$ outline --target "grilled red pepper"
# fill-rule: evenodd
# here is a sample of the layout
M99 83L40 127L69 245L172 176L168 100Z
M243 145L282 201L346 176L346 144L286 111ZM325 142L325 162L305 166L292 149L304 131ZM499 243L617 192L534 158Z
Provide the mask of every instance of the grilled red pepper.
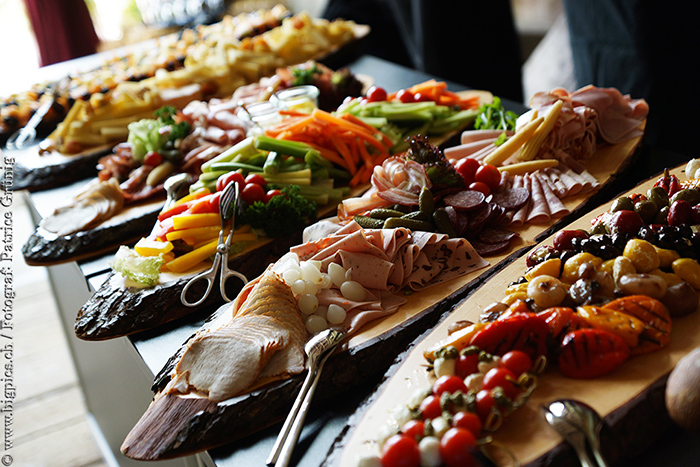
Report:
M679 179L674 175L669 173L668 169L665 169L662 177L658 179L654 186L658 186L661 187L668 193L669 197L682 189Z
M591 328L587 329L581 329L568 333L564 338L559 356L559 369L566 377L582 379L600 377L617 369L630 356L630 350L622 338L605 330Z
M471 340L470 345L475 345L480 349L492 354L501 356L512 350L519 350L528 354L533 361L540 355L546 355L548 349L546 344L549 328L544 319L534 314L523 313L510 316L504 319L499 319L488 324L476 333Z

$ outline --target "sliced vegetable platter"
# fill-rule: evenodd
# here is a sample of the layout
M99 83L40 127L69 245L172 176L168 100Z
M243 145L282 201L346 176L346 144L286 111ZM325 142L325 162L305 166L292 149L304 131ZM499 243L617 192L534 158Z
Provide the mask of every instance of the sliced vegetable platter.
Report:
M209 263L201 262L187 270L163 274L161 283L153 287L141 288L126 286L120 274L112 274L85 305L79 311L76 323L76 333L81 339L96 340L112 338L147 330L163 323L191 313L193 310L180 303L180 293L191 277L209 267ZM284 235L273 240L264 238L237 254L231 257L230 266L240 271L249 278L255 277L261 273L269 263L285 253L292 246L301 242L301 230L293 235ZM466 98L474 98L481 102L490 102L494 98L490 93L482 91L462 91L457 94ZM33 243L32 251L41 255L48 243L61 244L61 238L41 242L45 237L40 237ZM429 141L436 145L442 144L457 134L457 130L431 136ZM357 196L367 189L367 184L362 180L347 190L347 196ZM319 218L334 214L337 205L332 203L321 207L318 213ZM357 173L362 174L368 179L371 173L368 162L364 161ZM212 294L203 305L214 306L223 302ZM192 290L192 294L203 293L203 284L199 283ZM155 209L152 214L154 223L158 213ZM318 112L326 118L333 118L329 114ZM232 166L226 170L235 170L237 167ZM99 226L94 233L99 236ZM144 231L142 235L147 235L149 231ZM212 169L218 164L211 164ZM123 228L128 229L128 222ZM112 244L115 249L119 244ZM147 309L147 313L140 312Z
M180 456L221 445L259 430L283 418L301 385L302 377L293 377L252 390L246 394L218 403L203 398L181 397L169 394L159 394L125 441L122 451L135 458L153 460ZM411 293L408 302L391 315L366 324L327 364L322 375L317 397L327 401L374 375L379 375L389 367L396 356L427 329L437 324L443 315L463 300L466 295L515 258L533 246L540 235L567 221L551 219L547 224L527 224L517 229L520 237L508 250L489 257L490 265L434 287ZM611 183L614 174L629 161L641 138L635 138L619 145L602 147L588 164L590 173L604 183ZM590 194L569 197L563 200L575 216L585 207ZM176 361L176 355L157 376L154 391L161 389Z
M700 313L696 312L680 317L674 317L670 343L662 349L642 355L632 356L611 374L591 379L569 379L554 369L548 369L538 377L536 386L525 405L507 416L493 436L502 449L494 449L502 454L509 452L522 466L563 466L577 463L574 452L546 422L539 407L557 399L575 399L587 403L604 416L607 425L603 440L604 454L611 463L618 463L649 447L669 424L664 401L664 386L669 373L681 358L700 345ZM448 337L448 329L460 320L478 322L482 311L492 304L502 299L508 286L525 274L527 258L520 257L484 283L437 326L403 353L385 376L385 381L362 405L350 419L344 436L337 441L324 465L355 467L363 453L378 452L377 443L391 414L420 388L429 388L435 383L435 375L428 371L424 353L441 345ZM591 228L593 219L609 210L615 201L611 201L564 228L568 230L582 229L587 231ZM658 181L656 177L641 184L626 194L645 193ZM553 245L554 234L543 241L542 245ZM673 169L672 174L680 176L683 167Z

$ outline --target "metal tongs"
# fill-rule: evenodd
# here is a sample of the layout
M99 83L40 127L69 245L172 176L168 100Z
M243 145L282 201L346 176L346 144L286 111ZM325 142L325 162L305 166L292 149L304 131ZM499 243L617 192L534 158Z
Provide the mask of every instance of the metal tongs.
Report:
M583 467L608 467L602 455L600 448L600 431L603 425L603 421L596 411L583 402L566 399L554 401L547 405L541 406L547 421L575 450ZM593 457L589 456L592 451Z
M306 365L308 372L291 410L286 419L266 462L266 466L284 467L288 466L295 446L300 435L309 406L312 397L318 384L322 368L328 358L346 335L346 331L338 328L331 328L320 332L309 339L305 346L305 352L307 356Z
M230 249L232 236L235 228L235 216L239 202L239 188L238 184L234 182L229 184L224 190L221 195L219 203L221 222L221 226L217 248L213 263L210 269L199 274L188 281L181 293L181 301L185 306L194 307L203 303L207 298L211 292L218 273L220 272L219 286L221 295L226 302L232 301L227 295L225 287L228 279L232 276L239 278L245 286L248 281L246 277L237 271L228 268L228 256ZM207 287L203 296L198 300L194 302L187 301L187 292L194 284L201 280L207 281ZM231 221L231 230L224 241L226 225L229 220Z

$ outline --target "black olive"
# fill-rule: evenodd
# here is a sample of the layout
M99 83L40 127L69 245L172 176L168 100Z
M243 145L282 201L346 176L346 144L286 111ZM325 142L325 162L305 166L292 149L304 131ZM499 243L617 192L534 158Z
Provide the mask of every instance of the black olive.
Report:
M3 120L4 124L8 126L9 127L13 127L17 126L19 122L17 118L13 116L5 116Z

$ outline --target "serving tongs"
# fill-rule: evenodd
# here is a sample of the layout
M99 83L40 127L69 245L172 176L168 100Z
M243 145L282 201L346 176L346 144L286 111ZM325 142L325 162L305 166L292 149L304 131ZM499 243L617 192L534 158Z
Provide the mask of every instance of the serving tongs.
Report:
M326 361L346 335L346 331L338 328L331 328L320 332L311 337L305 346L305 352L307 356L306 366L308 370L300 391L285 421L266 462L267 466L288 467L293 451L301 432L311 399L319 382L321 371Z
M608 467L602 455L600 448L600 431L603 425L603 420L594 409L582 402L568 399L554 400L548 405L542 407L547 421L575 450L583 467ZM593 457L589 456L592 451Z
M181 301L185 306L194 307L203 303L210 294L218 273L219 277L219 287L222 298L227 302L231 301L226 292L226 282L231 276L236 277L242 281L245 286L249 280L242 274L228 267L228 257L235 226L235 217L239 202L239 185L231 182L222 192L219 202L219 206L221 222L221 227L219 234L218 244L211 268L191 278L183 289L181 295ZM204 280L207 284L206 290L203 296L195 302L190 302L187 297L188 290L200 280ZM226 226L229 220L231 224L230 233L224 238Z

